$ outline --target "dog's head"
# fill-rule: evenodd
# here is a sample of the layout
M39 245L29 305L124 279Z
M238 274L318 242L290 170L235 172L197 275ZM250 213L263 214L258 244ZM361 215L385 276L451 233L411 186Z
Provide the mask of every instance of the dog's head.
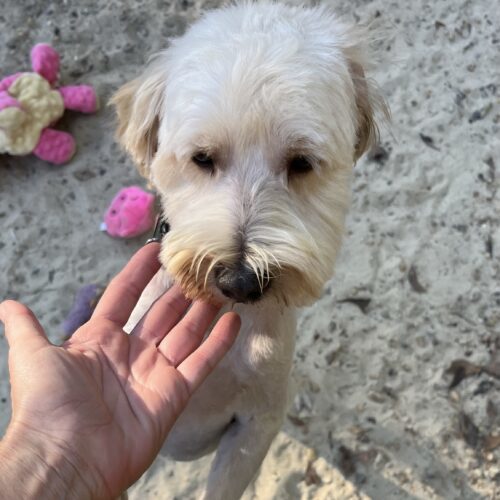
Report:
M208 14L156 58L142 76L122 87L113 98L119 118L118 137L162 197L163 209L172 229L164 240L161 257L168 271L175 277L189 297L226 297L239 302L252 302L268 296L290 304L303 305L316 298L333 272L334 261L340 245L349 196L352 165L377 136L373 110L384 104L364 74L363 37L323 8L297 8L276 4L257 4L231 7Z

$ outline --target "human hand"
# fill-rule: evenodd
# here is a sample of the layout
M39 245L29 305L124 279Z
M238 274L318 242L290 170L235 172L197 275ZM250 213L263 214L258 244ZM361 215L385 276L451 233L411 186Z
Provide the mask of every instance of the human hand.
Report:
M13 413L6 435L0 443L0 487L5 498L39 498L114 498L136 481L153 461L171 428L192 394L232 345L240 325L239 317L234 313L227 313L221 317L206 340L202 343L206 331L220 309L208 303L195 302L188 311L190 303L176 285L159 298L129 336L122 330L142 291L160 266L157 257L160 245L150 244L140 250L109 285L89 322L84 325L61 347L52 346L33 313L19 302L7 301L0 305L0 316L10 348L9 359ZM20 473L23 477L19 483L4 479Z

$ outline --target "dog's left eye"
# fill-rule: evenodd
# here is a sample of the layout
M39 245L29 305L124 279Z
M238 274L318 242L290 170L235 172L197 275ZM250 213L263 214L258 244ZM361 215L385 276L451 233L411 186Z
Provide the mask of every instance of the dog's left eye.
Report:
M289 175L300 174L304 174L313 170L313 167L310 160L304 156L295 156L289 160L288 167L288 171Z
M214 168L214 162L211 156L204 152L199 152L192 156L192 161L199 167L204 170L206 170L210 172L213 172Z

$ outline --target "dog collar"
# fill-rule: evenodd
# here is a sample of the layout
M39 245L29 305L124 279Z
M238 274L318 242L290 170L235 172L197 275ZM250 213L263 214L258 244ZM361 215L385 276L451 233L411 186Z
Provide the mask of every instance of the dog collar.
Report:
M164 236L169 232L170 226L168 222L160 215L158 215L156 221L155 227L152 236L145 243L148 244L153 242L157 242L161 243Z

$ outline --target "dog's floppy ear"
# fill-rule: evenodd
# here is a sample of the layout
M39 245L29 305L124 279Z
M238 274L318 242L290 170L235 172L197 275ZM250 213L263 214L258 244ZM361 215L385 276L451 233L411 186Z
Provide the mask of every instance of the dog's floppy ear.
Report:
M366 78L359 50L359 47L352 47L347 53L348 62L350 75L352 79L354 87L355 99L357 110L357 140L354 157L356 161L373 145L379 141L379 131L375 115L380 114L384 119L389 119L389 110L385 101L375 83Z
M354 84L356 105L358 114L357 133L357 142L355 148L355 161L357 161L372 145L378 141L379 134L377 125L375 121L374 110L371 100L371 96L362 66L354 62L350 62L350 72Z
M117 137L119 141L130 154L136 163L139 171L144 177L148 177L150 165L158 146L158 137L159 117L162 105L165 81L164 72L156 65L148 69L144 75L122 86L111 99L111 104L115 106L118 119Z

